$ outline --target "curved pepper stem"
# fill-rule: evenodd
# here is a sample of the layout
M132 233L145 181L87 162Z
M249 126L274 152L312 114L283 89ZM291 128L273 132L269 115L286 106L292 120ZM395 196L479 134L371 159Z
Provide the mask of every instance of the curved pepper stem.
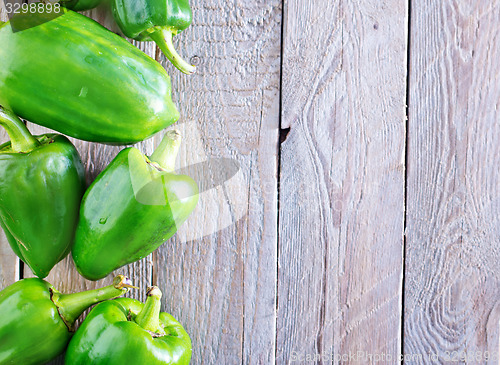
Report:
M180 133L176 130L168 130L165 134L162 140L158 146L149 159L153 162L155 162L161 167L165 170L170 172L175 170L175 163L179 150L181 142L181 137Z
M146 293L147 297L145 304L140 313L135 317L135 322L144 329L151 332L158 333L163 333L163 330L160 326L160 322L159 318L161 306L162 293L157 286L149 287Z
M71 294L62 294L56 291L52 291L52 300L57 307L60 315L70 330L72 330L77 319L84 311L92 305L108 299L112 299L122 295L128 292L129 288L137 288L131 285L131 281L126 277L122 275L119 275L114 278L112 285L103 288L92 290Z
M18 153L26 153L34 149L41 144L32 135L27 128L23 122L11 111L4 108L0 105L0 125L5 129L8 134L11 141L11 147L13 152Z
M182 72L186 74L192 74L196 72L196 66L191 65L182 58L177 52L174 47L173 43L173 39L174 31L169 29L161 28L152 28L154 29L149 35L158 46L165 55L176 68Z

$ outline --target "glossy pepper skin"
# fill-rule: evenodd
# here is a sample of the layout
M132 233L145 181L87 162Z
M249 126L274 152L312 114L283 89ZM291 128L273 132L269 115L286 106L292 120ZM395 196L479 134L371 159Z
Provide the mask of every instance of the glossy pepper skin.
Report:
M85 188L84 169L77 150L65 136L54 134L49 134L33 137L22 122L11 112L0 107L0 125L4 127L12 140L0 146L0 223L13 250L31 269L36 276L43 278L47 276L54 265L60 261L70 252L78 219L80 204Z
M72 336L76 319L90 306L102 301L120 296L127 292L131 285L128 279L120 275L115 278L113 285L99 289L73 294L62 294L54 289L52 285L41 279L33 278L20 280L0 292L0 365L12 364L17 365L44 364L63 352Z
M105 143L122 144L142 141L178 120L179 114L171 98L171 87L170 78L160 64L146 55L121 37L109 31L94 21L80 14L69 10L61 16L23 31L14 32L8 22L0 26L0 104L11 110L20 117L79 139ZM19 24L39 21L45 14L22 17Z
M82 201L72 254L77 269L81 275L91 280L97 280L106 276L114 270L129 263L134 262L145 257L174 235L178 228L188 217L194 209L198 201L198 185L190 176L174 174L175 162L180 143L180 134L176 131L168 131L155 152L148 158L135 148L127 148L121 151L105 170L100 174L87 190Z
M101 4L104 0L61 0L60 3L62 5L69 9L76 11L83 11L92 9L96 7Z
M195 72L196 68L182 59L175 49L172 42L172 37L190 26L192 22L192 12L188 0L111 0L112 10L114 18L125 36L136 40L145 41L155 41L167 58L182 72L187 74L191 74Z
M151 365L162 364L175 365L186 365L190 362L192 350L191 340L181 324L168 313L160 312L161 300L161 291L156 287L148 288L147 299L145 304L133 299L121 298L100 304L93 309L82 324L69 344L65 359L65 364L70 365L104 364L111 365L141 365L146 364Z

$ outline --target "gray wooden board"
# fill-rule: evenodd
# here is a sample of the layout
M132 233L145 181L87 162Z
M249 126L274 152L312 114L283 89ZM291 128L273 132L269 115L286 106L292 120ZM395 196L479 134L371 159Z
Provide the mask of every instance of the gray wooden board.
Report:
M407 2L392 0L376 1L334 1L313 3L309 1L285 0L282 100L282 129L291 128L281 147L281 171L279 197L279 255L277 331L277 363L284 364L291 362L304 363L309 359L315 363L376 363L374 359L348 357L361 351L368 354L386 356L386 364L397 364L401 346L401 306L402 294L405 161L405 105L407 30Z
M172 76L173 96L183 117L176 125L184 137L177 168L195 177L202 188L199 206L175 237L146 259L116 271L131 276L142 289L154 282L164 291L164 309L179 319L193 339L193 364L285 363L322 353L322 363L375 363L374 358L338 358L359 352L386 357L383 363L396 364L403 346L408 363L430 363L435 353L439 363L448 363L446 356L482 356L468 363L498 363L500 316L498 286L500 193L499 44L496 28L500 22L500 1L438 2L412 2L410 66L407 70L408 0L318 2L287 0L283 2L283 35L281 29L282 4L280 0L224 3L219 0L193 0L194 24L174 39L182 55L198 65L198 73L187 77L174 69L151 43L136 43L141 49L161 62ZM73 140L85 164L89 184L122 148ZM58 264L47 279L64 293L89 289L109 283L112 276L96 283L80 278L69 257ZM0 234L0 290L19 278L18 260ZM405 217L407 226L403 323L402 316L403 234ZM163 133L136 146L150 155ZM89 14L116 30L103 8ZM405 122L406 80L409 71L409 129ZM48 130L29 124L35 134ZM128 295L143 300L143 290ZM405 186L405 147L408 152ZM280 126L284 143L278 143ZM62 364L62 356L51 364ZM0 140L8 140L2 130ZM26 266L23 276L31 276Z
M404 348L406 353L437 356L439 363L469 363L478 364L499 362L499 317L500 203L500 82L500 43L498 29L500 22L500 0L485 1L467 1L413 2L411 18L411 43L408 160L407 230L407 250L405 283ZM430 363L416 358L411 363Z
M155 254L140 262L117 271L133 277L136 284L144 288L152 281L162 287L166 304L163 308L179 318L193 338L193 363L239 363L243 357L247 363L274 363L275 347L277 198L277 152L279 117L279 85L281 29L281 1L266 2L233 4L229 10L224 2L192 2L195 18L193 26L175 38L181 53L198 65L198 73L190 77L181 74L167 63L151 43L137 44L147 53L162 62L172 76L174 100L179 107L182 117L177 126L184 138L179 160L179 169L193 175L203 187L198 208L175 237ZM79 277L69 256L56 266L47 279L63 292L85 290L110 283L111 277L94 283ZM73 140L85 164L88 183L111 161L120 148ZM109 15L103 9L90 13L94 18L107 26L111 25ZM159 141L160 135L137 146L149 155ZM47 129L29 123L30 130L35 134L46 133ZM210 168L222 163L218 171L222 176L211 176ZM27 278L33 274L26 267L24 274ZM51 364L63 363L62 356Z

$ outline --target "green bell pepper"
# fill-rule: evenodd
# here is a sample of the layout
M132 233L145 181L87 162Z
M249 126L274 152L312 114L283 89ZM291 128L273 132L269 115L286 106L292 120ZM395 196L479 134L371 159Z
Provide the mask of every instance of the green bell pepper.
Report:
M64 351L74 331L74 324L77 319L87 308L96 303L123 295L131 287L130 282L126 277L119 275L114 280L112 285L99 289L73 294L62 294L46 281L34 278L20 280L0 292L0 365L12 364L17 365L43 364L52 359Z
M121 37L109 31L94 21L80 14L68 10L63 15L25 30L14 32L8 22L0 26L0 104L22 118L79 139L97 142L122 144L142 141L178 120L179 114L171 98L171 79L160 64L146 55ZM25 14L17 20L18 26L38 24L47 14Z
M47 276L54 265L64 258L71 250L79 213L81 199L85 190L84 169L78 152L68 139L62 135L50 134L33 137L20 119L0 106L0 125L4 127L12 140L0 146L0 223L13 250L31 269L36 276L43 278Z
M121 151L105 170L100 174L87 190L82 201L72 254L77 269L81 275L91 280L103 278L117 268L145 257L174 235L180 225L184 222L194 209L198 201L198 187L195 181L188 176L174 174L175 162L180 144L180 134L176 131L168 131L155 152L148 158L135 148L127 148Z
M196 67L184 61L174 48L172 40L173 36L187 28L192 22L192 12L188 0L112 0L111 4L113 16L125 36L142 41L154 41L174 66L184 73L191 74L196 71Z
M76 11L81 11L93 9L99 5L104 1L102 0L60 0L60 4L67 8Z
M164 312L160 313L161 300L161 291L156 287L148 288L147 299L145 304L133 299L122 298L102 303L95 307L87 317L70 342L66 353L65 364L70 365L104 364L111 365L121 365L125 364L136 365L177 364L182 365L190 363L192 349L191 340L182 325L169 314Z

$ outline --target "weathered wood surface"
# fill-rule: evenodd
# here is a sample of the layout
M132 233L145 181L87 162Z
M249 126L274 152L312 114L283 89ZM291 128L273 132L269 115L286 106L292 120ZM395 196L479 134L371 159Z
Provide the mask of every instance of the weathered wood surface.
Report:
M411 18L411 59L408 143L407 247L405 285L405 353L437 355L440 363L450 363L465 356L472 364L499 363L499 312L500 182L500 82L500 43L498 32L500 21L500 0L485 1L465 1L413 2ZM485 357L490 350L490 361Z
M193 0L191 4L196 15L192 26L180 42L183 54L191 56L198 64L198 73L190 77L182 75L169 66L183 123L180 127L186 139L181 152L181 165L188 166L215 158L227 158L225 170L232 170L231 160L239 166L239 172L227 182L221 181L214 167L192 171L203 189L215 186L202 194L197 213L181 230L176 239L159 248L155 265L155 279L166 294L167 308L183 323L187 325L193 341L193 364L274 364L275 348L277 197L277 145L278 141L281 26L281 0L227 2L219 0Z
M196 15L193 25L176 38L182 53L199 65L197 74L190 77L181 74L166 62L151 43L136 43L141 49L164 64L172 77L173 95L182 115L181 120L176 126L184 136L178 167L197 179L202 189L198 208L174 238L149 258L117 271L129 275L143 288L153 282L162 288L166 304L163 309L169 311L183 323L193 340L193 364L234 363L244 361L248 363L274 363L275 348L277 199L277 146L278 142L281 27L281 1L249 3L235 4L230 10L222 1L192 1L193 10ZM55 267L47 279L63 292L85 290L109 283L112 276L95 283L85 280L77 274L71 259L67 258ZM87 179L89 184L118 152L120 148L73 140L86 166ZM148 155L159 141L160 135L137 146ZM108 15L101 9L89 15L107 26L112 26ZM47 129L28 124L33 133L45 133ZM27 267L23 275L32 276ZM52 364L63 363L61 357ZM142 297L134 292L133 297Z
M498 284L500 197L499 48L500 0L412 2L411 24L408 24L408 0L317 2L302 0L239 1L193 0L194 24L175 39L181 53L198 65L198 73L187 77L170 66L151 43L135 43L145 52L160 61L172 76L173 96L182 116L177 126L184 138L177 167L197 179L202 189L199 206L177 235L148 258L117 271L133 278L143 288L154 282L164 291L164 307L182 322L193 339L193 364L398 363L402 349L408 364L447 363L460 356L479 356L466 363L498 363L500 322ZM73 140L84 160L89 184L122 148ZM95 283L79 277L69 257L55 267L48 280L67 293L109 283L111 277ZM0 237L0 290L21 277L32 276L27 266L22 273L2 233ZM88 14L114 30L109 16L102 8ZM163 133L136 146L150 155ZM46 129L28 124L33 133L44 133ZM143 290L129 295L143 300ZM6 19L0 0L0 19ZM409 121L405 121L407 97ZM62 356L51 364L62 364ZM0 141L8 140L2 130Z
M395 364L400 351L401 303L401 286L403 271L405 111L407 33L407 4L396 0L324 2L319 7L307 1L286 1L284 20L283 82L282 87L283 107L282 128L291 128L281 147L281 159L279 227L279 263L277 331L277 360L281 365L296 360L301 363L317 354L323 355L323 363L329 363L339 357L364 351L369 354L391 354L392 360L383 363ZM373 363L368 358L344 363Z

